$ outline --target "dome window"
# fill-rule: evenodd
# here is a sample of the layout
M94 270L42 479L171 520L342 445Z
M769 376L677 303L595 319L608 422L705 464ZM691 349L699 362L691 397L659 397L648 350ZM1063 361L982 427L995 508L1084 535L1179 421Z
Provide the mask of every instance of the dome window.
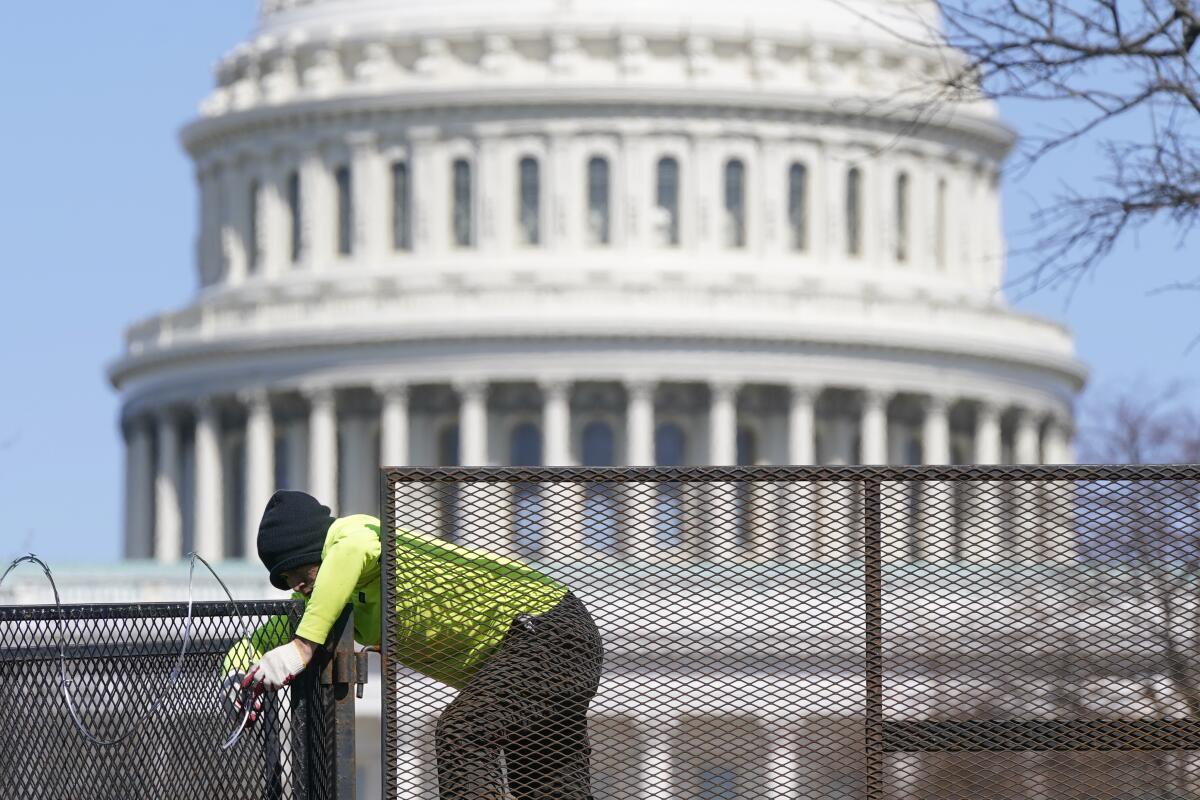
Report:
M739 249L746 247L746 213L745 208L746 184L746 170L744 162L739 159L732 159L726 163L724 181L724 205L723 236L726 247Z
M680 245L679 182L680 173L678 160L671 157L664 157L658 162L656 175L657 183L655 215L653 222L653 227L656 243L664 247L674 247Z
M593 157L588 163L588 186L587 190L588 208L587 224L588 242L593 246L605 246L610 244L611 214L610 209L610 170L609 161L602 157Z
M260 237L259 215L262 198L262 188L259 180L253 179L250 184L248 191L247 250L247 257L248 271L252 274L257 272L262 260L262 251Z
M302 256L301 188L299 173L292 170L287 176L286 187L289 223L290 227L290 258L293 263L298 262Z
M808 172L805 164L797 162L790 167L788 178L788 221L790 246L793 251L802 252L808 250Z
M947 255L947 184L945 178L938 180L936 194L935 223L935 258L938 269L946 268Z
M861 170L857 167L853 167L847 172L846 185L845 210L846 216L846 250L848 255L852 257L859 257L862 253L862 233Z
M339 255L348 256L352 254L353 246L353 206L351 169L344 165L337 168L335 172L335 177L337 192L337 248Z
M471 247L474 245L472 168L470 162L465 159L458 159L453 162L452 230L454 245L461 248Z
M404 161L396 161L391 165L392 189L392 235L393 249L399 251L407 251L412 249L412 218L411 189L408 163Z
M537 160L531 157L524 157L519 164L519 193L518 230L520 243L527 246L536 246L540 244L540 219L541 213L540 166Z
M909 187L910 181L907 173L901 171L896 180L895 213L895 255L898 262L906 262L909 257Z

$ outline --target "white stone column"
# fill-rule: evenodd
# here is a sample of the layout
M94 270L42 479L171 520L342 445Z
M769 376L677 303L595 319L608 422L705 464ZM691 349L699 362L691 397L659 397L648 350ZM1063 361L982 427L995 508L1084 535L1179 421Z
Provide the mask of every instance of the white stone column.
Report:
M311 392L309 396L310 407L309 424L309 493L336 512L338 500L338 451L336 393L332 387L320 387Z
M943 481L927 481L921 485L919 516L920 523L916 531L918 558L925 560L943 560L951 557L954 538L953 484ZM923 462L928 465L947 465L950 459L949 399L932 395L926 401L922 432Z
M225 558L223 528L223 461L221 457L219 412L213 398L202 398L196 407L195 444L194 528L195 532L195 552L209 560L220 560Z
M662 725L648 732L645 738L647 750L641 762L641 771L638 788L634 796L651 800L664 800L678 796L671 762L672 744L670 731L675 727L673 722L665 732Z
M401 467L410 465L409 446L409 391L406 384L389 384L378 388L382 400L381 425L381 466Z
M1037 551L1036 532L1041 529L1041 516L1043 512L1040 501L1041 493L1040 483L1036 481L1022 481L1014 484L1014 557L1021 561L1031 562ZM1039 463L1039 418L1030 410L1022 409L1018 415L1015 439L1015 459L1018 464L1035 465Z
M551 381L541 384L543 403L544 459L545 466L571 466L570 441L570 383L563 381Z
M778 557L798 561L816 558L819 554L821 492L817 483L799 482L782 487L780 493L784 507L780 513L787 527ZM816 402L820 392L819 388L811 385L798 384L791 387L788 417L788 459L790 464L801 466L816 464L815 443L816 423L815 412Z
M806 385L794 385L790 390L789 423L789 462L793 465L815 465L815 403L820 390L815 387Z
M1076 545L1075 512L1073 499L1074 481L1043 481L1041 485L1043 497L1043 514L1040 532L1042 539L1037 545L1036 559L1040 562L1069 562L1074 560ZM1074 460L1069 444L1068 423L1057 414L1052 414L1046 425L1043 443L1046 464L1055 465L1070 465Z
M1002 557L1004 527L1007 521L1003 517L1002 502L1003 482L981 481L968 484L967 489L971 511L967 516L964 535L965 552L968 559L975 562L993 562ZM975 437L976 463L982 465L997 465L1001 460L1001 431L999 406L989 401L983 401L978 404Z
M654 422L654 397L656 385L649 381L628 381L625 387L628 399L627 408L627 464L631 466L651 466L655 464Z
M170 410L164 409L158 416L158 439L157 470L155 480L155 529L154 556L159 562L170 563L178 561L182 555L182 517L180 501L180 474L179 441L177 422Z
M767 796L774 798L801 797L800 779L801 775L797 741L793 741L786 726L781 725L773 734L768 746L767 757Z
M976 463L982 465L992 465L999 464L1001 460L1001 439L1000 408L992 402L982 401L978 407L975 439Z
M704 551L710 560L721 561L752 554L754 547L744 548L739 544L739 517L746 521L747 538L753 539L749 518L751 507L748 496L739 497L736 483L714 482L704 484L705 504L701 518L704 522L699 540L694 540L696 552ZM737 385L729 382L715 381L710 383L709 444L710 463L715 466L731 466L737 464Z
M941 397L929 397L926 402L922 431L923 462L927 465L947 465L950 461L949 400Z
M456 388L460 398L460 446L461 464L465 466L488 466L487 441L487 401L488 387L485 381L472 381L459 384Z
M887 464L887 406L889 394L876 390L865 390L863 394L861 433L862 463L869 465Z
M256 389L244 394L241 398L246 407L247 415L245 438L245 495L243 529L244 551L248 557L256 551L257 530L264 509L274 490L275 472L274 425L269 394L265 389Z
M354 257L358 262L368 269L379 266L386 252L386 241L390 239L388 178L378 142L378 135L373 132L361 131L350 137L349 142L352 149L352 176Z
M1039 441L1038 420L1035 414L1028 410L1022 409L1018 414L1015 438L1015 459L1018 464L1025 465L1035 465L1039 463Z
M127 492L126 533L130 551L135 558L151 558L154 552L153 440L149 421L136 419L131 422L127 447L127 456L129 463L130 484Z
M709 384L711 401L709 419L710 437L710 463L715 466L729 466L737 464L737 411L736 407L738 386L731 382L715 381Z
M631 482L620 486L625 523L618 533L621 557L643 560L653 560L664 555L656 539L655 514L660 484L648 482ZM655 411L654 407L656 383L645 380L630 380L624 385L627 397L626 420L626 464L630 466L652 466L656 464L655 443Z

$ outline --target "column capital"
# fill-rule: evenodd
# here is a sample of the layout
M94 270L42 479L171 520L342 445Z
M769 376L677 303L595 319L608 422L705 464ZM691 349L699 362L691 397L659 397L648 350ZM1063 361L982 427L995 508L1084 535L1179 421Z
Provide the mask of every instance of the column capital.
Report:
M537 381L540 390L547 395L559 395L569 393L576 381L570 378L542 378Z
M411 390L410 384L399 380L377 381L372 386L373 390L380 396L385 398L403 400L407 399Z
M626 391L631 397L635 395L642 396L652 396L657 389L660 381L653 378L634 377L624 379L622 383Z
M734 379L716 378L718 379L708 379L707 384L714 398L720 395L729 396L736 396L743 384L740 380Z
M301 392L307 401L312 405L326 405L333 404L336 399L336 387L326 384L313 384L301 386Z
M928 395L920 399L926 413L930 415L943 415L948 414L950 406L955 402L954 399L941 395Z
M858 390L866 407L885 406L890 400L895 393L894 391L875 387L865 387Z
M998 417L1003 413L1005 402L988 397L979 397L974 400L979 413L984 416L991 416Z
M485 396L489 387L489 382L485 379L463 379L451 381L451 385L454 390L461 398L483 396Z
M793 401L802 401L815 402L822 391L822 387L816 384L802 383L791 383L786 386L790 397Z
M270 393L267 387L253 387L239 390L236 395L238 401L249 407L258 407L270 404Z

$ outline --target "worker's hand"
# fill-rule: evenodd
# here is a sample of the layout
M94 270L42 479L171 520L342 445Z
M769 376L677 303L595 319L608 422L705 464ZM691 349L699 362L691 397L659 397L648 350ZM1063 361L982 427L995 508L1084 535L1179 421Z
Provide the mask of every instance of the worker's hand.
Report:
M252 687L259 691L274 692L289 684L306 668L312 657L313 648L310 644L300 639L294 639L286 644L268 651L257 664L252 667L241 684L243 688Z
M248 725L254 723L264 707L260 691L242 689L242 685L246 675L238 670L232 670L227 675L222 685L228 706L234 717L240 719L245 708L243 700L250 705L247 721Z

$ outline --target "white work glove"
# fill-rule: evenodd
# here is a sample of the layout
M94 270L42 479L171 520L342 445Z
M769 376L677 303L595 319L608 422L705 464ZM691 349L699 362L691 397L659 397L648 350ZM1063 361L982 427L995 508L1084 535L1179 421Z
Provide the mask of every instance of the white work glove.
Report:
M307 666L309 657L298 645L295 639L267 652L258 663L251 667L242 684L243 688L253 687L258 691L274 692L291 683Z
M246 675L239 670L231 670L227 675L222 685L226 699L235 717L240 719L244 709L243 700L246 699L250 704L247 724L253 724L264 707L260 691L244 690L242 685Z

